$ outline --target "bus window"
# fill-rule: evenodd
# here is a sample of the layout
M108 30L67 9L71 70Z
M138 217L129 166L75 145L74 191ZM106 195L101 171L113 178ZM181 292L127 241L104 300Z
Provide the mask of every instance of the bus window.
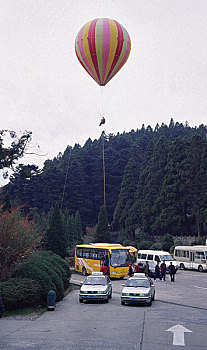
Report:
M98 250L97 259L103 261L105 261L105 251L103 250Z
M142 259L146 260L147 254L141 254L141 259Z
M186 257L186 251L183 251L183 257Z
M159 261L160 263L160 259L158 255L155 255L155 261Z
M138 259L141 259L141 253L138 253Z
M180 257L181 255L180 254L180 250L175 250L175 256Z
M125 266L129 265L127 263L129 254L127 250L122 250L116 249L118 250L112 250L111 253L111 266Z
M195 252L195 259L205 259L204 252Z
M89 258L89 249L86 250L85 248L83 251L83 258Z
M77 257L81 258L79 257L83 258L82 257L83 250L81 248L77 248L76 254L77 256Z
M149 254L148 255L147 259L149 260L153 260L153 255Z

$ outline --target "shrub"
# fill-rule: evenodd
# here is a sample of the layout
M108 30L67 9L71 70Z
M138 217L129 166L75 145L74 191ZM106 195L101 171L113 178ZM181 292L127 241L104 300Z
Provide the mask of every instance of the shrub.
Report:
M59 269L56 269L56 272L55 270L55 266L51 263L45 259L40 259L40 261L35 261L35 264L39 265L40 268L44 269L44 270L51 278L56 287L56 301L59 301L63 299L64 295L64 286L62 278L62 276L60 277L61 274Z
M49 290L54 290L56 293L56 287L51 278L45 271L38 266L34 264L34 259L32 259L28 261L19 266L13 273L12 277L30 278L35 280L38 281L41 287L40 289L40 293L41 305L45 307L47 299L47 294Z
M56 254L53 253L48 251L42 251L42 257L49 259L55 263L59 265L57 266L62 266L62 267L66 273L67 276L70 280L71 274L71 272L67 262L62 258Z
M40 298L40 284L35 280L27 278L11 278L4 282L0 282L0 293L6 310L14 310L20 308L31 306L35 306L39 305L41 301Z

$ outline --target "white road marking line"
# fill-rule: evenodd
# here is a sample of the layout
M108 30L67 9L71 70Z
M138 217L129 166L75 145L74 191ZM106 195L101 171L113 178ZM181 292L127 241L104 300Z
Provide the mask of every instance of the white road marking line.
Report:
M194 288L203 289L207 289L206 287L193 286Z

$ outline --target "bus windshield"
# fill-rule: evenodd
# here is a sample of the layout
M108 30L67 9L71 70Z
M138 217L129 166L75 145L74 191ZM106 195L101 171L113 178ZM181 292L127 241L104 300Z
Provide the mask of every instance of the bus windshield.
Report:
M206 261L207 259L207 251L204 252L205 256Z
M130 255L128 250L126 249L116 249L111 251L111 260L110 262L112 267L121 266L128 266L128 263L130 263Z
M170 254L168 255L164 255L160 256L160 257L162 261L173 261L174 260Z

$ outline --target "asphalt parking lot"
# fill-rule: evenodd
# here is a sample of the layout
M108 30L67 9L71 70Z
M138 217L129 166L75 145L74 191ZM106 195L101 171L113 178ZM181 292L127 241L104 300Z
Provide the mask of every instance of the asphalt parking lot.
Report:
M168 274L165 282L157 280L155 281L156 297L151 307L128 305L122 306L120 302L120 296L123 280L112 280L113 296L109 303L88 303L80 304L78 298L78 290L73 291L58 304L54 312L47 312L34 321L16 320L4 318L0 319L0 350L21 350L25 349L38 350L56 350L77 349L85 350L122 349L129 350L133 349L148 350L189 349L194 350L207 349L207 273L199 273L195 271L180 271L176 274L175 283L171 282ZM71 281L78 284L85 278L80 275L74 274Z

